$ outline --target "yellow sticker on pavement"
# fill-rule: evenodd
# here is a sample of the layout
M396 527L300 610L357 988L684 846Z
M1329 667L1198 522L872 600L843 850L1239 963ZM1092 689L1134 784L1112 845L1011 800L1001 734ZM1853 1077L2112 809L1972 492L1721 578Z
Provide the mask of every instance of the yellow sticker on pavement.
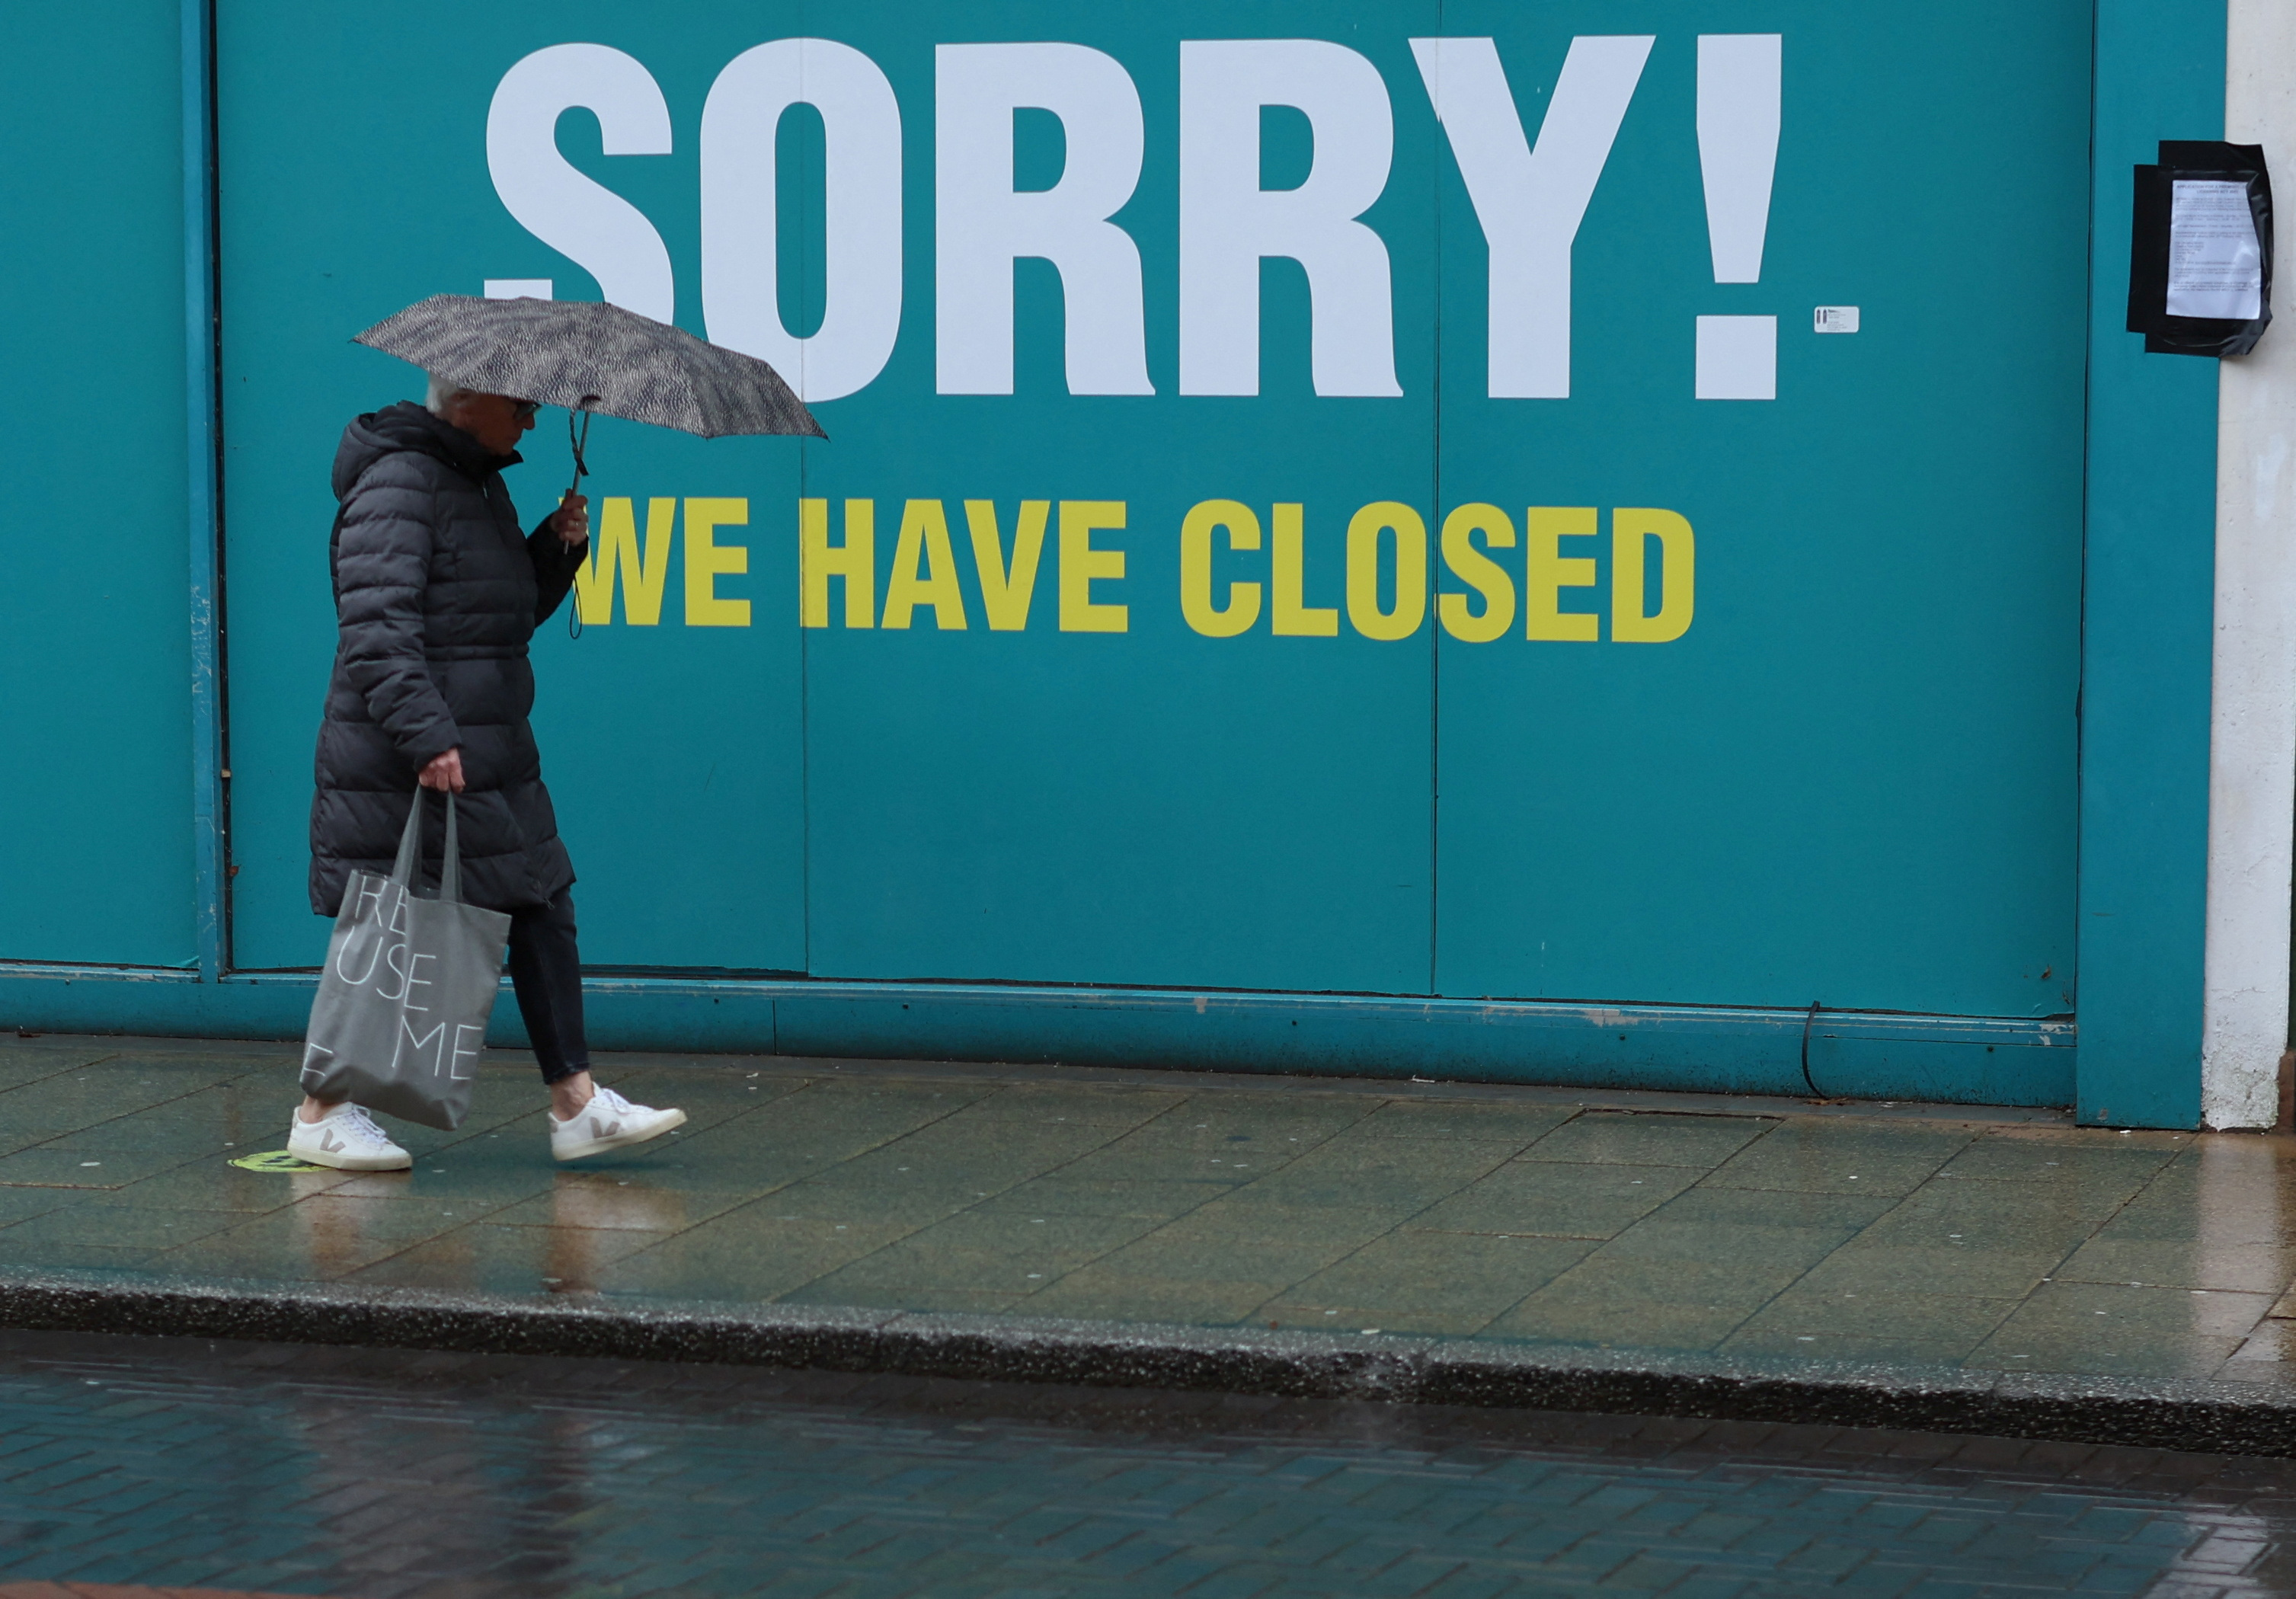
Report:
M229 1163L237 1168L261 1172L298 1172L325 1169L316 1164L305 1161L284 1149L231 1158Z

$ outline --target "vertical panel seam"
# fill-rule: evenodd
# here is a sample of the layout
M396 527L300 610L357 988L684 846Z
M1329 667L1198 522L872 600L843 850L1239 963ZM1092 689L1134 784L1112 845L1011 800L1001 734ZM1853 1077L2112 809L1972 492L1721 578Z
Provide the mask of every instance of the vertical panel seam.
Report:
M1444 512L1442 433L1443 385L1444 236L1441 133L1437 132L1429 153L1432 247L1431 448L1431 532L1436 535L1429 561L1430 709L1428 844L1429 956L1427 990L1431 996L1439 995L1440 909L1440 709L1441 614L1439 596L1442 578L1439 531ZM1445 34L1444 0L1435 0L1435 33Z
M217 381L217 331L215 255L214 20L211 0L180 0L186 439L193 836L196 953L201 981L219 981L228 962L226 840L227 812L224 787L223 662L218 489L219 397Z

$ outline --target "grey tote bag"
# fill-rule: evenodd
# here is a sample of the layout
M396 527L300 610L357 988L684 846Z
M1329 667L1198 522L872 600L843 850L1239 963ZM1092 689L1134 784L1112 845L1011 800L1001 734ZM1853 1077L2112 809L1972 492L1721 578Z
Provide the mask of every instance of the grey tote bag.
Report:
M304 1090L329 1102L346 1100L379 1112L442 1129L457 1128L470 1108L472 1078L496 996L511 916L462 903L454 796L447 794L439 896L433 899L415 896L423 806L417 790L390 877L352 873L331 939L327 964L312 1008L301 1076Z

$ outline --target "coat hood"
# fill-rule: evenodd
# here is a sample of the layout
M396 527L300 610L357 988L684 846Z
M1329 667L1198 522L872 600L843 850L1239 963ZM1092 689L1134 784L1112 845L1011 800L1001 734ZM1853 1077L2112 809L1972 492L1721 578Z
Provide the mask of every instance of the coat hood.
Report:
M341 501L365 470L382 455L403 451L429 455L475 481L523 459L518 455L495 455L471 434L439 418L419 404L405 400L375 413L360 415L346 428L333 464L332 484L335 496Z

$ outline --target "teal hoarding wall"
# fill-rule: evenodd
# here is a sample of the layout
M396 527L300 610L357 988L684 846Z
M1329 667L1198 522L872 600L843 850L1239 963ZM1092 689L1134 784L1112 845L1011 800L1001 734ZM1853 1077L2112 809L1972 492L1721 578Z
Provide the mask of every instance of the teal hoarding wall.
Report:
M348 335L432 291L603 295L775 360L812 399L832 440L692 440L604 421L592 438L598 542L579 637L539 636L537 727L579 882L601 1043L1423 1072L1781 1092L1812 1076L1829 1092L2068 1103L2078 921L2086 1113L2188 1125L2205 781L2209 399L2199 364L2165 373L2114 333L2119 171L2154 138L2218 132L2222 20L2205 0L1845 8L1800 2L1333 4L353 7L197 1L7 23L6 289L54 316L11 318L9 427L19 511L6 669L0 734L71 758L70 786L12 785L0 1022L291 1035L323 937L303 894L311 742L332 646L326 467L346 418L419 391L419 377ZM550 415L512 488L537 518L567 480ZM223 606L228 749L203 709ZM1815 332L1816 307L1856 308L1856 332ZM205 429L222 439L220 500L203 476Z
M2085 1120L2190 1127L2199 1120L2206 901L2218 374L2212 363L2148 357L2123 329L2130 195L2127 168L2152 158L2166 128L2195 128L2194 137L2218 137L2224 129L2225 7L2210 0L2108 0L2098 10L2095 250L2088 528L2086 557L2080 939L2083 1043L2078 1111Z
M1578 241L1570 398L1494 401L1484 394L1485 252L1447 159L1442 171L1442 502L1669 506L1697 529L1697 619L1670 644L1472 643L1438 636L1440 990L2013 1014L2072 1010L2075 756L2087 93L2086 5L2005 7L1634 6L1584 14L1496 4L1445 7L1447 33L1494 32L1527 111L1544 98L1566 32L1647 27L1657 41ZM1700 200L1698 33L1762 26L1784 34L1784 116L1759 281L1719 284ZM1776 400L1715 402L1693 397L1698 316L1777 316ZM1856 336L1814 334L1813 305L1859 305ZM2013 147L2024 176L1997 191L1971 176ZM2028 308L2011 338L1987 332L2008 305Z
M563 298L610 291L777 357L797 333L831 442L697 441L602 425L594 494L631 504L611 620L538 642L539 731L581 879L586 952L602 964L952 979L2045 1015L2070 1008L2089 48L2086 6L1935 7L1881 16L1825 5L1412 6L1166 7L504 8L429 27L294 4L226 4L219 29L236 955L243 967L308 966L320 939L301 888L313 709L331 649L325 463L345 417L411 392L414 378L346 335L423 293L544 278ZM1775 318L1775 399L1698 398L1700 318ZM823 581L826 627L800 626L800 503L819 501L826 549L874 534L868 576ZM1191 509L1211 501L1205 609L1259 610L1234 637L1191 627L1183 574ZM517 487L537 513L563 480L562 449L541 433ZM1778 62L1775 174L1760 146L1763 48ZM631 625L629 559L662 587L657 625ZM1042 540L1033 594L997 613L1018 551ZM1813 333L1816 304L1861 307L1857 335ZM803 69L769 45L826 32ZM2013 148L2018 184L1972 180ZM1625 594L1620 562L1648 554L1642 594ZM1730 116L1754 120L1753 157L1728 144ZM784 107L802 69L824 110Z
M0 279L6 311L0 327L0 479L7 483L6 581L0 585L0 736L8 772L0 787L0 960L46 959L146 967L188 967L196 961L192 874L192 674L187 605L180 63L174 0L97 0L88 6L12 8L0 30Z

